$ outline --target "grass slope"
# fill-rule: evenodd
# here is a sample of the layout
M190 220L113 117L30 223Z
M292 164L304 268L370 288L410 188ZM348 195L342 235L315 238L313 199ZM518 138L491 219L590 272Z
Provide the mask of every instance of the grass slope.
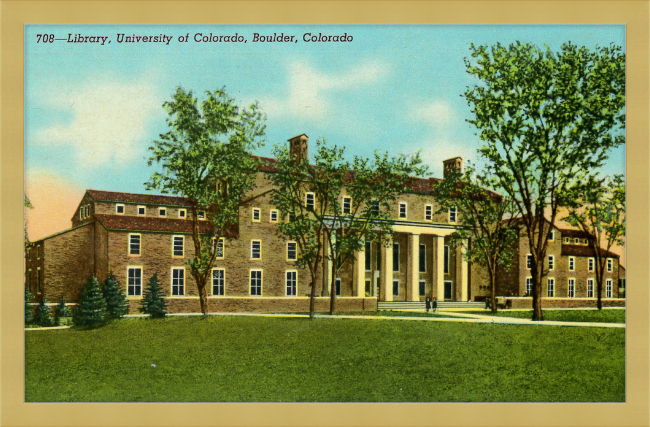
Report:
M125 319L94 330L58 330L25 332L26 372L26 402L62 401L113 402L124 401L177 402L264 401L300 402L309 401L425 402L592 401L625 401L625 331L621 329L545 327L357 319L307 319L211 316L207 318Z
M571 310L561 309L557 310L545 309L543 310L544 320L549 321L584 322L609 323L625 323L625 309L582 310ZM466 313L494 316L523 318L532 319L532 310L518 311L507 311L499 311L495 314L485 311L468 312Z

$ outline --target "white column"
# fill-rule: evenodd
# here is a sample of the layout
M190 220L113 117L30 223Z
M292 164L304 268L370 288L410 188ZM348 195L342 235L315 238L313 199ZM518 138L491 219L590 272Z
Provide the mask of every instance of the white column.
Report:
M438 236L433 236L434 246L434 262L435 280L436 296L438 301L444 301L444 236L436 235Z
M354 267L354 281L356 285L357 293L357 297L365 297L365 250L360 250L355 252L356 261Z
M382 244L381 247L381 280L381 291L384 301L393 301L393 295L392 287L393 277L393 242L391 238L388 248Z
M408 295L410 301L419 301L419 234L410 234L408 237L408 246L407 269L407 287L410 291L410 295Z
M468 264L465 257L467 241L468 240L464 240L461 248L459 252L460 256L460 260L456 261L461 263L459 284L461 288L461 301L468 301Z

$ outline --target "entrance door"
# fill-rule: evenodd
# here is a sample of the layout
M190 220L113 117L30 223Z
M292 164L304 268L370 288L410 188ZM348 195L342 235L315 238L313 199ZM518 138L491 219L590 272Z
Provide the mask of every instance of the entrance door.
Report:
M447 300L451 300L452 298L452 281L445 281L444 284L444 299Z

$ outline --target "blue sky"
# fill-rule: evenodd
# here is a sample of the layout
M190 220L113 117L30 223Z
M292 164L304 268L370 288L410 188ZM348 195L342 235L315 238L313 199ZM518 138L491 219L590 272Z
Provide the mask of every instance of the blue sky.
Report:
M166 130L162 105L179 85L196 93L224 86L229 94L245 105L257 99L267 115L267 144L258 154L271 156L273 146L305 132L313 143L321 136L333 144L346 146L348 154L371 156L374 150L408 154L420 150L434 177L442 175L442 160L458 155L476 162L479 143L475 130L465 122L471 111L460 94L466 86L476 83L464 70L463 58L468 56L470 43L481 44L528 42L557 49L566 41L590 47L612 43L625 45L625 26L206 26L25 26L25 160L27 188L35 188L45 176L79 192L79 200L87 188L144 193L144 184L155 169L146 166L147 148L158 135ZM109 36L110 44L37 43L37 34L54 34L57 39L70 35ZM162 43L116 43L119 32L128 35L173 35L170 45ZM199 43L192 41L195 33L245 36L247 43ZM350 43L303 43L303 33L340 35L346 33L354 38ZM253 33L296 35L298 43L252 43ZM612 152L605 173L625 173L625 152L623 147ZM189 42L178 42L178 37L188 34Z

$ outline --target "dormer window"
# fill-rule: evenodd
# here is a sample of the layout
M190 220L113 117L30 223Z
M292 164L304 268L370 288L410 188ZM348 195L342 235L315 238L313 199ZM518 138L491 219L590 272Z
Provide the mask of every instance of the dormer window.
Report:
M116 214L124 214L125 212L125 208L123 204L117 204L116 207Z
M576 238L575 240L575 244L580 244L580 239Z
M161 208L163 207L159 208L159 216L162 217L166 217L166 208Z
M569 244L571 243L571 239L568 237L567 237L564 239L565 243Z
M179 209L178 212L178 217L182 219L185 219L186 217L186 209Z
M137 212L138 216L144 216L146 212L146 210L145 206L138 206L137 208Z

